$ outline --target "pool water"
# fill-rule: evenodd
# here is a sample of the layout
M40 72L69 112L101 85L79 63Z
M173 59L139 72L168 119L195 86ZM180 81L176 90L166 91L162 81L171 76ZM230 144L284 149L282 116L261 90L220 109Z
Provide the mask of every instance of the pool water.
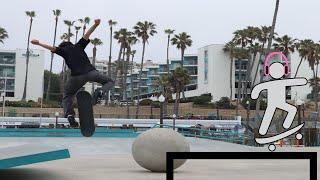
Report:
M53 128L5 128L1 129L0 127L0 137L83 137L80 131L80 129L76 129L58 128L57 129ZM140 134L132 129L116 129L100 128L96 128L95 135L94 133L93 137L121 137L125 138L132 137L136 137Z

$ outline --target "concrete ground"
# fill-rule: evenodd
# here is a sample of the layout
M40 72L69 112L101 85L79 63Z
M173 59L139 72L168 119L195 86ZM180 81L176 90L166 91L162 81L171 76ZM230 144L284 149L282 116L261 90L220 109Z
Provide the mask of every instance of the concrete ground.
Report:
M8 170L0 170L0 179L27 180L54 180L58 179L65 180L85 180L89 179L98 180L104 180L108 179L117 180L165 180L166 176L162 173L152 173L143 169L135 163L131 155L131 145L134 139L128 138L0 138L0 146L12 146L30 144L39 144L51 146L58 148L68 148L71 154L71 158L67 159L30 165ZM176 170L175 175L175 179L180 180L208 180L215 179L232 180L236 179L245 180L270 180L309 180L309 165L307 160L204 160L188 160L185 165ZM267 150L267 148L256 148L210 140L191 138L187 138L191 146L191 151L230 152L242 152L247 151L254 152ZM278 151L315 151L320 152L320 148L279 148ZM318 161L318 173L320 168Z

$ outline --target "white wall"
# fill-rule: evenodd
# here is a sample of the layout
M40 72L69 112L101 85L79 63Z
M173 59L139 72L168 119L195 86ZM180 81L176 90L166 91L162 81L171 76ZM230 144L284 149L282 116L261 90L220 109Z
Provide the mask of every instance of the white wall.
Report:
M33 55L30 56L29 61L29 68L26 93L26 99L28 100L32 100L37 101L39 97L40 98L42 97L43 89L44 67L44 51L42 50L32 50L33 54ZM14 51L1 51L4 52L15 52L16 54L15 78L15 97L7 97L8 100L21 100L22 98L24 86L25 77L26 65L26 60L25 53L26 55L26 50L21 49L17 49Z
M230 75L229 77L230 69L230 59L228 55L222 50L224 45L216 44L211 45L198 49L198 95L206 93L211 93L212 97L212 101L216 101L223 97L230 97ZM209 81L205 82L204 71L205 66L204 59L204 54L207 49L208 53L208 80ZM234 77L234 65L233 63L233 68L232 72ZM233 87L234 85L234 78L232 79ZM233 89L233 98L235 92Z

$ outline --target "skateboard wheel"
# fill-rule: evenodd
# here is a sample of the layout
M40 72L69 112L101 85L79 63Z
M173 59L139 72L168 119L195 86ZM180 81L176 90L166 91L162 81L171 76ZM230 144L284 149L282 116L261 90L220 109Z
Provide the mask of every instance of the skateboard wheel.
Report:
M274 144L270 144L268 147L269 151L274 152L276 150L276 146Z

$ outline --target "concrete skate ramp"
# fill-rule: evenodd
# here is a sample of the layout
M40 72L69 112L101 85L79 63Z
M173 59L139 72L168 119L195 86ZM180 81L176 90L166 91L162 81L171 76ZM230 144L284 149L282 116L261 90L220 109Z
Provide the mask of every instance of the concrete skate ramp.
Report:
M0 145L0 169L6 169L14 167L43 162L56 160L70 158L70 154L68 149L60 149L56 147L51 147L42 145L28 144L11 144L9 145Z

